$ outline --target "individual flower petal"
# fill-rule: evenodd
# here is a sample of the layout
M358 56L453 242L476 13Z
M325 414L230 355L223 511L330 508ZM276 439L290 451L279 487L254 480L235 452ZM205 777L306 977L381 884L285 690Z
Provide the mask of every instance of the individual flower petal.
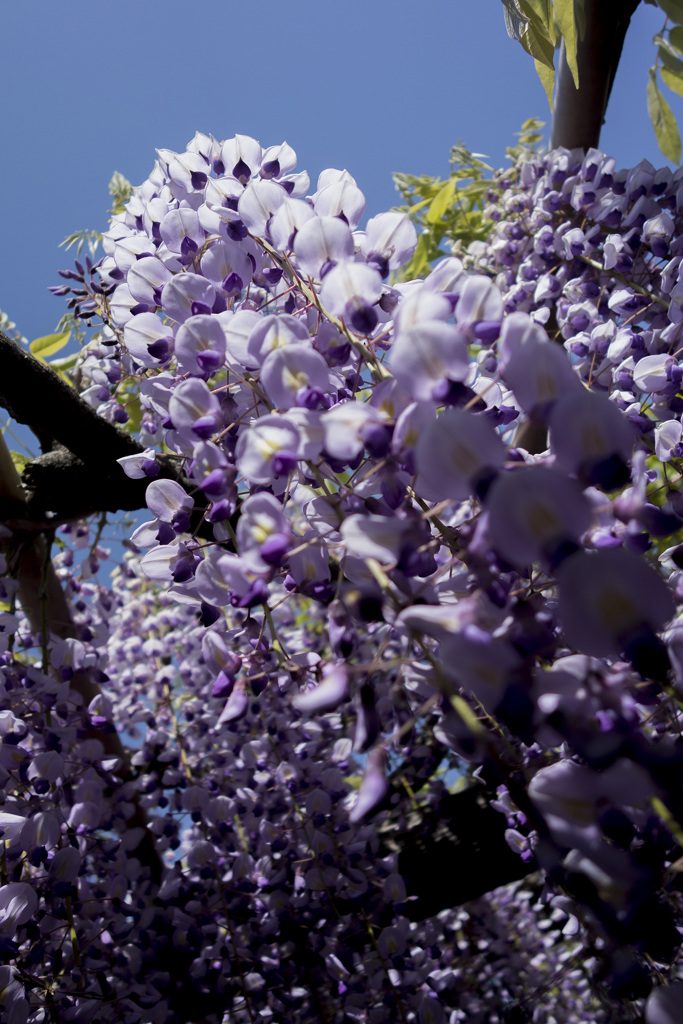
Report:
M180 383L171 396L169 403L169 410L175 429L190 431L199 438L207 439L215 432L221 420L220 406L217 398L209 389L205 382L196 378L191 378Z
M317 686L298 693L293 697L292 702L295 708L304 714L325 713L333 711L347 698L349 687L348 672L343 664L338 664L325 666L322 680Z
M353 231L356 228L364 212L366 203L364 195L358 187L353 177L345 170L328 169L319 175L317 192L312 198L315 211L318 216L342 217Z
M0 887L0 933L10 938L15 934L17 927L27 923L36 913L38 906L38 898L34 890L30 885L20 882L13 882Z
M249 352L248 343L252 330L265 318L254 310L240 309L233 313L225 312L219 316L225 334L228 359L228 365L233 368L239 373L244 369L257 369L260 365L260 360Z
M262 149L259 143L252 138L244 135L237 135L233 138L223 143L221 151L221 160L226 174L231 176L244 183L259 170L262 158Z
M382 291L382 279L380 274L373 268L365 264L344 262L336 265L324 278L320 293L322 303L333 314L347 319L354 330L366 334L370 334L378 322L378 315L374 307L381 297Z
M293 316L285 314L276 315L272 314L251 321L253 325L249 335L246 350L251 363L245 365L261 365L269 354L275 350L298 341L309 340L309 332L305 323ZM231 325L233 332L235 325Z
M271 180L256 179L248 183L238 202L238 214L252 235L264 236L269 219L286 200L287 194L282 186Z
M456 322L482 340L493 341L498 337L503 316L503 301L501 293L493 281L481 276L470 276L464 281L455 311Z
M251 482L266 484L281 476L287 477L296 465L300 440L299 433L295 426L284 416L273 414L261 418L252 422L240 436L236 450L236 460L239 471Z
M461 633L443 640L439 649L439 662L446 676L458 685L471 692L491 714L495 712L500 706L521 665L521 658L510 645L477 631L475 636Z
M147 448L139 454L129 456L125 456L116 460L122 468L127 477L134 479L142 479L146 477L153 477L159 474L159 466L156 460L156 451L152 448Z
M637 362L633 373L633 382L642 392L658 392L668 385L667 368L673 361L670 355L663 353L645 356Z
M181 273L176 275L164 286L161 296L161 304L164 315L168 316L179 323L183 322L193 315L211 312L216 299L216 293L212 284L205 278L193 273Z
M671 618L675 607L671 591L660 575L638 555L621 548L576 553L565 561L558 571L559 595L559 612L567 642L581 652L600 657L618 654L640 639L644 630L654 633L662 629Z
M588 528L591 518L591 507L580 486L575 480L554 469L536 466L499 474L486 496L486 504L489 514L489 530L494 547L510 564L522 568L538 560L554 567L577 549L580 535Z
M550 445L558 464L569 473L576 473L585 485L598 485L609 491L625 484L629 478L628 466L635 440L635 432L631 423L605 395L579 388L560 398L555 404L549 417L549 431Z
M355 804L350 811L349 818L352 823L359 822L381 806L389 792L389 783L386 776L386 754L383 748L375 748L369 753Z
M350 553L359 558L371 558L386 564L395 562L398 558L403 540L409 525L405 521L378 515L351 515L345 519L340 528L342 538Z
M252 263L244 249L229 239L212 243L202 257L200 265L202 274L213 283L217 290L221 290L231 296L237 295L251 283L253 269Z
M124 326L124 343L133 358L144 367L158 367L168 362L173 353L174 338L172 329L153 313L149 312L143 312L132 317Z
M315 217L315 213L309 204L299 199L286 198L282 204L272 217L269 228L270 237L273 243L280 251L285 252L291 250L298 233L305 223Z
M249 700L246 690L246 683L242 680L238 680L219 717L216 723L216 728L230 722L236 721L244 716L248 710Z
M343 462L351 461L364 450L363 434L369 424L382 424L382 418L378 410L366 403L354 401L341 402L322 414L321 421L324 429L326 453Z
M286 409L296 406L314 408L318 406L323 395L330 390L328 367L322 356L307 344L295 343L271 351L263 363L261 374L262 385L268 396L275 406Z
M194 501L185 491L180 484L175 481L166 479L152 481L147 488L145 494L145 499L148 507L160 522L172 523L177 517L180 512L190 513L194 506Z
M545 338L541 340L535 333L511 354L502 372L506 384L510 387L523 410L531 417L544 422L557 399L571 391L580 389L581 385L563 348Z
M0 841L11 841L19 837L27 820L25 817L4 811L0 811Z
M170 251L174 253L185 255L197 253L205 241L205 234L200 222L196 211L190 207L182 207L169 211L162 220L159 226L159 231L162 239Z
M449 408L427 427L420 438L415 453L415 462L418 473L417 492L432 499L464 499L475 491L483 491L505 461L506 449L500 437L488 419L460 409Z
M407 215L396 210L379 214L368 221L362 243L362 250L369 264L375 266L385 278L389 271L398 269L410 260L416 249L418 240L415 226Z
M141 258L136 262L128 273L126 283L131 295L140 303L146 304L153 308L159 305L159 298L161 291L165 285L173 276L168 267L158 258L150 256Z
M390 364L395 377L415 400L440 402L446 397L450 382L463 381L467 376L470 364L465 336L457 326L436 321L427 321L399 333L391 349Z
M675 419L656 424L655 430L655 453L657 458L662 462L670 461L674 454L674 449L680 446L683 428L680 420Z
M644 1019L646 1024L679 1024L681 1007L683 999L683 982L679 981L671 984L655 988L648 997L645 1007Z
M189 318L179 327L175 342L175 351L181 369L185 372L203 376L214 372L224 364L226 352L226 341L224 332L218 319L213 315L200 314Z
M326 267L352 258L354 253L354 241L349 225L337 217L329 216L318 216L307 220L300 228L294 242L294 251L298 267L306 274L315 278L320 278L322 269Z
M292 540L291 529L282 505L272 494L260 493L247 498L240 507L240 517L236 532L239 550L242 555L248 552L260 553L262 559L268 564L282 564ZM270 557L276 544L282 548L282 556L277 562Z

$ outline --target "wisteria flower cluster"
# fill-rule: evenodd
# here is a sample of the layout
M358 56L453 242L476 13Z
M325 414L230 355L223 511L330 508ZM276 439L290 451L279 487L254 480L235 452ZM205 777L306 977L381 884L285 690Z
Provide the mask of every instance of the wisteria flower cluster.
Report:
M648 1024L675 1020L679 981L683 758L679 737L683 675L681 503L683 274L680 237L683 176L643 165L621 173L603 153L557 151L521 162L491 183L491 239L438 263L424 280L399 279L418 242L415 227L402 212L380 213L359 230L365 197L347 171L325 170L313 191L288 145L266 149L243 135L222 143L198 134L183 154L162 150L153 173L110 224L100 264L64 273L77 285L69 302L80 318L104 323L79 360L85 398L102 416L137 433L145 452L119 460L126 475L146 480L150 520L136 530L111 592L92 579L101 550L83 525L68 528L57 563L74 607L77 636L47 636L9 610L5 615L0 761L5 797L0 929L8 960L0 1000L13 1021L361 1021L616 1021L643 1012ZM508 825L506 837L538 887L508 889L423 921L413 920L410 889L379 825L400 830L407 806L438 805L455 768L487 785ZM178 465L177 480L161 473L161 454ZM128 743L129 758L114 749L112 735Z

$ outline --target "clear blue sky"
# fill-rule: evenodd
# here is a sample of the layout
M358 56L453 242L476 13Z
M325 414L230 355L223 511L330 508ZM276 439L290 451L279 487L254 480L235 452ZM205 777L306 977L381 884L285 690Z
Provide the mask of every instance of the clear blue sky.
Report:
M524 118L550 114L530 58L506 35L501 0L420 0L301 0L206 0L194 4L169 0L6 0L0 8L3 155L0 160L0 306L30 339L53 330L65 306L46 291L71 259L57 248L66 235L80 228L105 228L109 203L107 184L115 169L137 184L152 170L156 146L182 150L197 129L224 139L238 133L253 135L266 145L289 141L314 181L326 166L348 167L367 196L369 216L396 204L392 171L446 175L450 146L459 139L499 165ZM630 31L601 145L626 166L644 157L663 165L646 114L645 83L654 55L651 37L664 24L660 11L640 5ZM683 99L671 103L683 122Z

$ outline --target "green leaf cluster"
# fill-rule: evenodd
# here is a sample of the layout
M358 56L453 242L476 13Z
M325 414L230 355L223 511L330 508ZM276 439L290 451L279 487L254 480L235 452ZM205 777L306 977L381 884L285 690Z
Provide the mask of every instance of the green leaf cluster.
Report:
M658 73L668 89L683 97L683 0L658 0L658 5L666 15L667 23L662 31L654 36L653 42L657 48L657 53L655 63L649 72L647 91L648 112L650 116L660 149L669 160L679 165L681 157L681 142L680 133L675 116L659 88Z
M35 358L48 365L68 383L72 383L66 372L73 368L78 358L78 351L60 358L48 360L48 357L54 355L66 347L71 339L73 333L69 327L65 328L54 333L34 339L29 345L29 350Z
M585 29L584 0L502 0L505 8L505 18L508 34L519 42L532 57L552 111L555 67L554 59L555 51L564 39L568 65L577 88L579 79L577 56L578 41Z
M133 187L131 183L120 172L115 171L109 183L108 188L113 200L113 207L109 212L112 217L123 212L128 201L132 193Z
M20 344L27 345L29 340L22 335L15 322L11 321L9 317L4 311L0 310L0 329L6 336Z
M418 247L410 262L402 269L401 277L406 280L426 275L434 261L454 251L463 251L478 241L486 241L494 225L486 215L486 209L493 197L492 192L499 194L504 188L481 154L472 153L461 142L451 149L449 175L444 181L437 177L394 174L394 182L405 204L399 208L409 215L418 230ZM521 158L537 150L543 139L543 123L536 118L526 121L518 135L518 143L506 151L513 165Z
M79 257L84 246L87 244L89 254L91 258L95 257L100 242L102 238L101 233L91 229L82 229L66 237L60 245L68 251L75 246L76 250L75 257Z

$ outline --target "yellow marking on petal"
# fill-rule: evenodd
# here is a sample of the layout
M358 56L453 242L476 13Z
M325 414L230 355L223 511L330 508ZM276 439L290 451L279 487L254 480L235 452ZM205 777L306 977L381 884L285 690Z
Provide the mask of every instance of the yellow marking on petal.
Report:
M538 502L533 504L528 505L525 511L527 520L532 531L540 542L556 537L562 532L560 521L551 508L544 504Z
M597 593L596 608L604 624L618 637L643 618L633 602L618 589L607 585Z

